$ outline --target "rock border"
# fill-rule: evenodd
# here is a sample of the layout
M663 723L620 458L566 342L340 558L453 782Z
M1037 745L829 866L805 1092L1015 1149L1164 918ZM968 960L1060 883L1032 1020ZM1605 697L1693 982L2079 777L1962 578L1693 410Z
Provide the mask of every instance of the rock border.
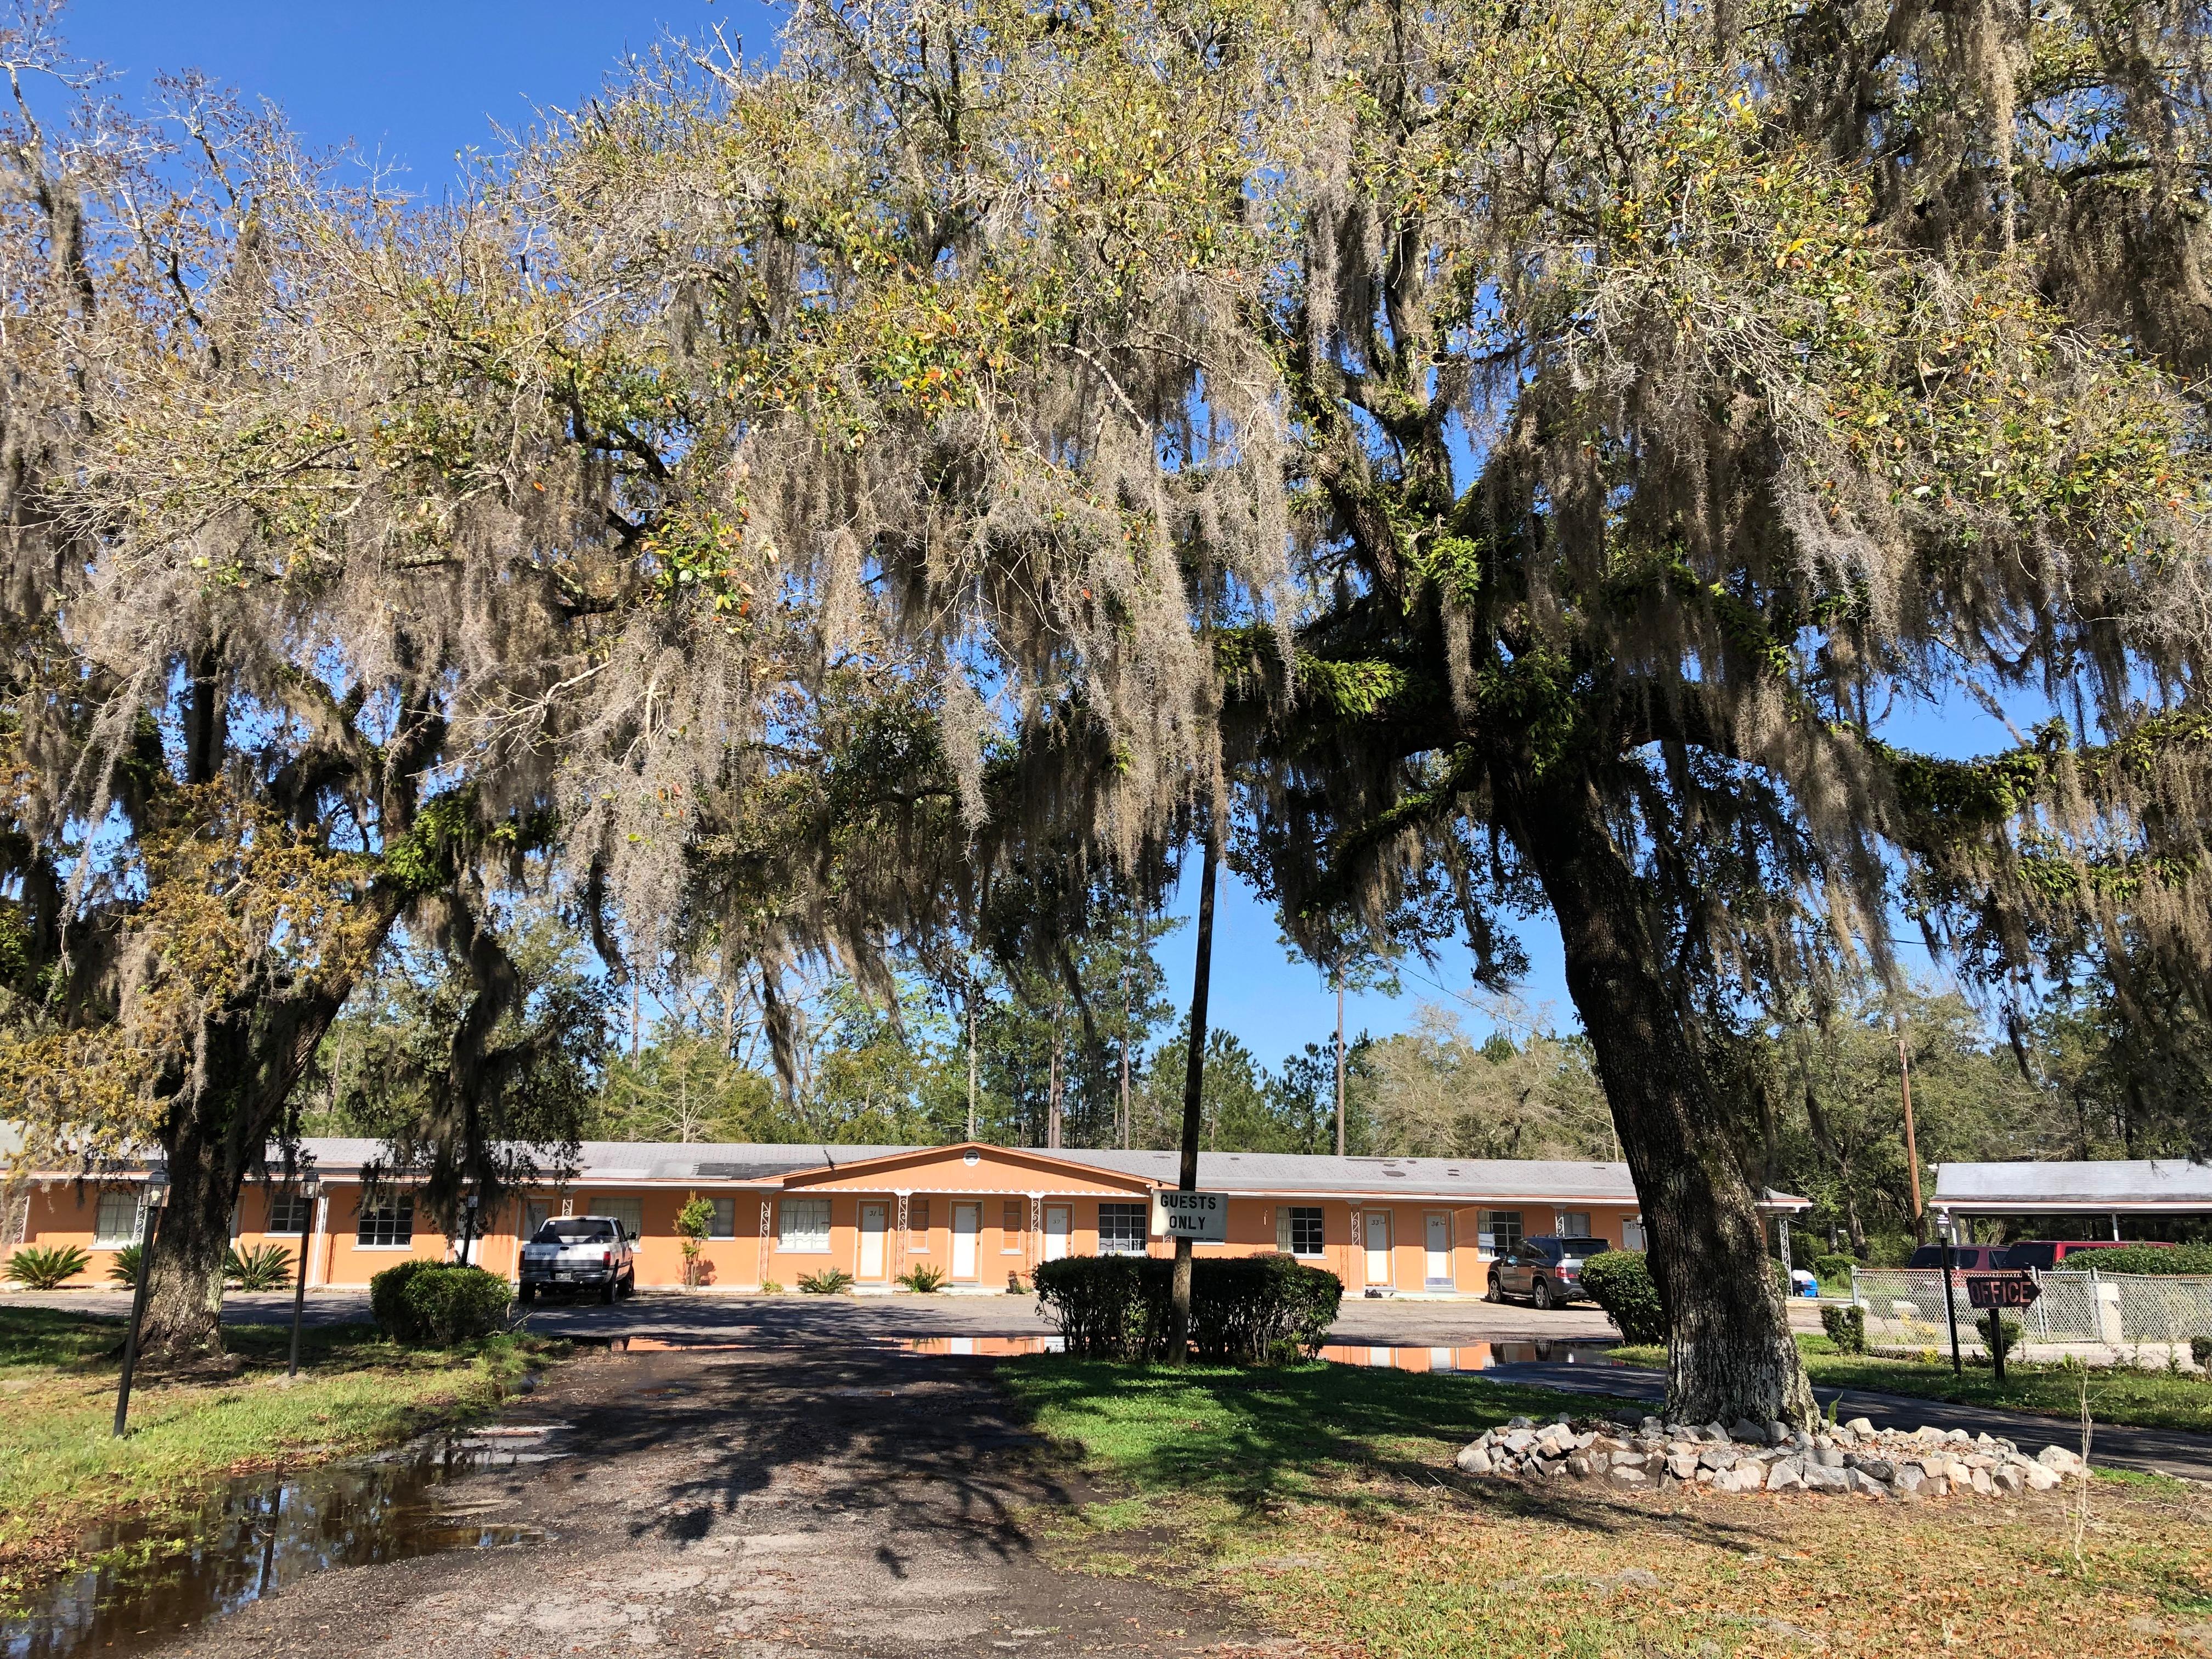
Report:
M1858 1493L1903 1502L1957 1496L2004 1497L2051 1490L2087 1467L2078 1455L2053 1444L2031 1458L2011 1440L1925 1426L1911 1431L1881 1431L1863 1417L1815 1432L1791 1430L1784 1424L1691 1425L1626 1413L1607 1419L1576 1419L1564 1412L1550 1423L1518 1416L1462 1448L1455 1462L1462 1474L1535 1481L1601 1480L1622 1489L1678 1490L1695 1486L1723 1492Z

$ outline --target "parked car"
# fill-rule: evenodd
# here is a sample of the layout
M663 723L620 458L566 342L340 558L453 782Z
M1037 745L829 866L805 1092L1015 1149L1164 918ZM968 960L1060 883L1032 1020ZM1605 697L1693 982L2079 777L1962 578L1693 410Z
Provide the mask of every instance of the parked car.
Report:
M635 1291L635 1237L617 1218L588 1216L548 1218L522 1247L518 1299L532 1303L541 1291L564 1290L574 1295L595 1290L601 1302L608 1304Z
M1487 1299L1495 1304L1510 1297L1528 1297L1539 1310L1589 1298L1579 1279L1583 1260L1613 1248L1597 1238L1541 1236L1524 1238L1493 1261L1488 1279Z
M2047 1272L2063 1264L2069 1256L2078 1253L2126 1248L2173 1248L2170 1241L2113 1240L2089 1240L2086 1241L2019 1241L2006 1248L2007 1264L2014 1268L2030 1268ZM2094 1267L2094 1261L2076 1266Z
M1957 1244L1951 1247L1951 1262L1954 1272L2002 1270L2024 1264L2011 1261L2008 1247L1967 1244ZM1942 1268L1944 1264L1942 1244L1923 1244L1914 1249L1905 1265L1909 1268Z

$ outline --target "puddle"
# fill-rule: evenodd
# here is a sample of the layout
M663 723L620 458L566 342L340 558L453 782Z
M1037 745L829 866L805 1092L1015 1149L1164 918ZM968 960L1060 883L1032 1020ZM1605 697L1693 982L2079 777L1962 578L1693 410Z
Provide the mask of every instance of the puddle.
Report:
M535 1449L544 1434L507 1425L374 1459L280 1474L244 1477L212 1490L202 1507L158 1527L131 1521L98 1529L83 1540L82 1553L100 1564L45 1587L24 1610L0 1620L0 1659L53 1659L90 1655L112 1659L164 1643L314 1572L453 1550L520 1546L541 1540L544 1532L524 1523L524 1504L489 1499L441 1505L439 1491L447 1481L486 1469L541 1462L561 1454Z
M993 1336L953 1336L895 1339L890 1345L900 1352L915 1355L1009 1357L1065 1351L1065 1340L1058 1335L1013 1337Z
M1341 1364L1441 1373L1483 1371L1503 1364L1537 1363L1614 1366L1622 1363L1612 1358L1609 1341L1490 1342L1448 1346L1329 1345L1322 1348L1321 1358Z

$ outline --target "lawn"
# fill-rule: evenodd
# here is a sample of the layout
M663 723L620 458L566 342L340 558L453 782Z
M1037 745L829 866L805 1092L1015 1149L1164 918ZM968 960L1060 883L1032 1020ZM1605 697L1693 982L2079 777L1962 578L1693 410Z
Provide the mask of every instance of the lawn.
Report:
M2008 1362L2005 1383L2000 1388L1989 1364L1968 1359L1962 1375L1954 1375L1947 1355L1931 1362L1838 1353L1826 1336L1800 1335L1797 1340L1808 1375L1816 1385L1994 1407L2078 1421L2084 1373L2075 1367ZM2182 1429L2212 1433L2212 1382L2201 1372L2091 1367L2086 1374L2093 1420L2117 1425ZM1664 1368L1663 1348L1622 1346L1613 1352L1622 1361Z
M1243 1598L1258 1619L1326 1652L1381 1659L1583 1656L1917 1655L1962 1649L2016 1655L2167 1656L2212 1640L2212 1559L2201 1546L2212 1510L2200 1490L2163 1480L2093 1482L2078 1565L2069 1510L2060 1497L1901 1505L1866 1498L1632 1494L1583 1488L1537 1490L1458 1476L1450 1458L1468 1437L1516 1413L1601 1410L1597 1403L1449 1376L1328 1365L1254 1371L1144 1370L1039 1357L1003 1364L998 1375L1040 1428L1081 1459L1106 1496L1059 1528L1052 1547L1068 1563L1097 1572L1198 1577Z
M501 1335L452 1351L410 1352L385 1342L368 1326L310 1328L305 1334L301 1380L288 1386L284 1372L290 1332L282 1326L226 1327L226 1341L247 1364L234 1378L173 1384L143 1377L134 1389L128 1437L111 1437L121 1322L56 1310L0 1308L0 1602L71 1563L88 1526L125 1513L157 1513L167 1500L189 1501L210 1479L274 1467L290 1467L388 1446L442 1422L461 1419L494 1406L516 1376L559 1352L558 1346Z

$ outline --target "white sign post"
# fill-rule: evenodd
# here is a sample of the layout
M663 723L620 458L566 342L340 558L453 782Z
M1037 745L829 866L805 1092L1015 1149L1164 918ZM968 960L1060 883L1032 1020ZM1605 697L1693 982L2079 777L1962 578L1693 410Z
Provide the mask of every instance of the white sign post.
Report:
M1227 1200L1225 1195L1216 1193L1162 1188L1154 1193L1152 1223L1153 1234L1171 1240L1188 1238L1195 1243L1226 1243Z

